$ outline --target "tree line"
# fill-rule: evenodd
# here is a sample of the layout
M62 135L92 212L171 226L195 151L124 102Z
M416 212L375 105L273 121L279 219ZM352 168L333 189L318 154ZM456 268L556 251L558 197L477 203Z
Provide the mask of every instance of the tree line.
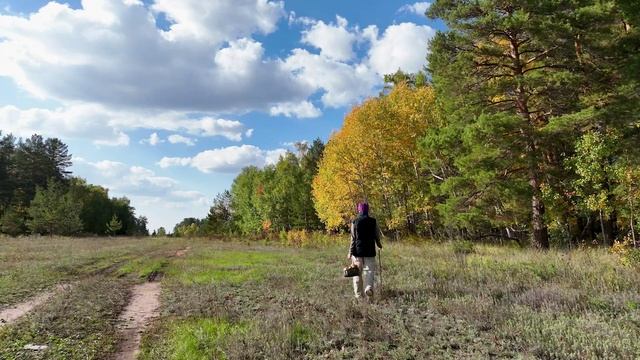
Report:
M187 218L174 226L173 236L196 236L237 234L242 235L264 235L293 230L321 230L325 228L315 209L311 188L313 179L317 173L318 165L324 151L324 144L319 138L310 143L300 142L295 145L297 153L289 152L280 157L278 163L260 168L253 166L244 168L234 180L231 189L216 196L206 219Z
M243 233L254 233L302 228L345 231L359 201L368 201L386 232L442 238L464 238L474 240L512 240L547 249L550 245L571 246L582 243L612 244L616 240L636 241L640 176L638 147L640 116L640 2L628 0L492 1L460 1L435 0L426 15L443 20L448 27L429 42L428 68L417 74L396 73L384 77L387 85L381 94L354 107L345 119L342 129L333 134L310 168L303 164L304 157L288 154L274 167L244 169L234 182L230 191L220 195L203 225L191 226Z
M147 220L144 216L137 217L134 209L126 197L118 198L109 196L108 189L95 185L89 184L81 178L73 177L69 169L72 164L72 157L68 150L68 146L58 139L34 135L26 139L18 139L10 134L4 135L0 131L0 232L14 236L26 234L63 235L91 234L98 235L131 235L144 236L148 235Z

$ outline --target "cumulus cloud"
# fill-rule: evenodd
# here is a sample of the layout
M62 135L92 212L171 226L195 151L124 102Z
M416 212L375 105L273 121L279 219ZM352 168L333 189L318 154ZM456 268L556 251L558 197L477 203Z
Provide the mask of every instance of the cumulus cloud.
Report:
M286 153L286 149L264 150L252 145L244 145L240 146L233 146L204 151L197 154L193 157L165 157L160 160L158 164L161 168L166 168L174 166L190 166L197 169L202 172L207 173L215 172L228 173L236 172L247 166L254 166L263 167L263 166L276 163L282 155Z
M270 113L272 116L283 115L287 117L308 118L314 118L318 117L323 114L319 109L314 106L311 102L307 101L296 103L285 103L274 106L270 109Z
M358 37L357 33L352 32L347 29L348 21L344 18L336 15L337 24L327 24L322 21L315 21L308 30L303 31L302 36L302 42L313 46L320 49L322 55L338 61L350 61L355 55L353 49L353 45L357 41Z
M94 111L92 107L81 106L51 110L34 108L25 110L9 105L0 108L0 128L5 132L9 132L21 137L28 137L35 133L51 137L76 138L91 138L96 145L113 146L129 145L129 138L121 129L109 125L107 117Z
M300 40L314 50L294 49L284 58L266 58L264 45L252 38L253 33L268 34L276 30L278 22L285 14L283 1L256 0L182 1L157 0L148 5L141 1L127 0L85 0L77 10L53 0L29 16L0 14L0 76L8 76L31 95L62 101L68 108L48 111L66 115L79 108L101 110L96 119L84 120L79 129L92 129L84 133L63 125L61 133L79 137L95 134L91 139L99 145L124 145L130 142L126 130L140 128L155 130L183 131L193 136L223 136L236 142L252 133L239 122L220 118L211 114L265 111L275 116L316 117L322 113L309 100L312 95L320 95L322 106L334 108L351 105L365 97L375 94L382 84L382 75L401 69L411 72L419 70L425 63L427 41L434 33L433 29L411 23L391 25L380 36L375 25L362 30L338 15L334 23L290 15L290 21L303 27ZM48 127L60 117L50 113L30 122ZM42 113L41 109L18 110L23 128L27 111ZM168 30L159 28L155 19L161 17L169 22ZM368 54L357 59L356 45ZM188 114L198 113L201 119L191 119Z
M318 90L324 91L320 99L326 107L339 107L351 104L372 93L375 86L379 84L380 80L379 76L364 64L352 65L334 60L318 54L313 54L303 49L294 49L285 62L286 67L297 74L299 80Z
M153 132L149 137L149 138L141 140L140 143L144 144L148 144L152 146L154 146L160 143L164 142L157 133Z
M233 141L241 141L245 136L249 138L251 131L239 121L209 117L189 118L188 114L180 112L156 112L112 111L101 106L84 104L85 105L74 105L53 110L35 108L22 110L12 106L0 107L0 127L5 131L24 137L36 133L48 136L71 139L80 138L91 139L97 145L105 145L120 146L129 144L129 137L124 132L135 129L149 129L182 132L195 136L211 137L216 136L221 136ZM154 145L163 141L156 135L151 134L150 138L142 141Z
M215 44L231 39L248 36L255 32L266 34L275 31L278 20L285 15L283 1L251 0L219 0L213 1L191 0L156 0L151 9L159 13L164 13L167 19L172 22L168 31L163 33L166 38L175 41L186 39L192 39L210 42Z
M79 172L90 179L100 179L99 183L115 192L123 194L130 194L150 196L158 196L165 195L170 192L176 190L178 182L170 177L157 176L154 171L140 166L129 166L121 162L108 160L104 160L96 162L91 162L76 158L74 167L79 167Z
M413 13L419 16L424 16L426 12L429 8L431 4L428 2L418 2L411 4L407 4L401 7L398 11L401 12Z
M194 146L195 144L195 140L191 138L176 134L175 134L168 136L168 141L173 144L177 144L180 143L185 144L189 146Z
M346 19L337 16L336 24L327 24L321 21L307 18L297 18L293 13L290 17L290 22L301 24L306 28L302 33L302 42L311 45L320 50L317 54L305 49L293 49L290 55L284 61L285 68L294 73L300 81L322 94L321 99L324 106L337 108L350 105L374 93L382 84L383 75L395 72L399 69L408 72L417 72L426 65L427 41L435 34L435 30L427 26L422 26L411 23L404 23L387 27L381 36L376 26L370 26L362 30L357 27L349 27ZM271 115L286 114L293 102L271 107ZM367 56L360 59L354 59L353 47L355 43L367 50ZM292 114L297 114L293 111L288 112Z
M141 2L118 0L84 0L80 9L73 9L65 4L50 2L28 17L0 15L0 76L12 77L24 90L44 98L97 103L109 106L142 109L161 109L222 112L257 110L267 110L276 103L304 100L312 91L282 67L281 61L264 59L262 44L247 37L254 32L267 33L274 30L277 19L282 15L282 3L263 0L179 1L156 1L152 11ZM156 26L153 11L165 15L172 23L171 29L165 32ZM238 65L230 68L231 61Z
M391 25L384 31L383 35L379 37L377 27L373 26L366 28L364 32L370 40L372 44L369 53L369 64L376 73L381 74L388 74L393 73L400 69L404 71L413 73L423 69L426 63L427 49L427 43L435 34L435 30L428 26L422 26L411 23L402 23L395 25Z

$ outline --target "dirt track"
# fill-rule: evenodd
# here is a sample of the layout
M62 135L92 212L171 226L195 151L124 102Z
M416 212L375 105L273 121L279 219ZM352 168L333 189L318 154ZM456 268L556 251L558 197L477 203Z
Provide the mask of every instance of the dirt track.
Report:
M130 303L120 317L120 321L122 329L122 341L116 355L115 359L120 360L132 360L136 358L139 348L142 333L146 327L157 314L158 309L160 305L159 298L161 286L159 282L149 282L143 284L137 285L132 289L133 294Z
M66 290L70 288L70 285L60 284L55 287L55 289L37 295L27 300L13 306L0 311L0 326L8 325L14 322L31 311L35 308L43 304L58 292Z

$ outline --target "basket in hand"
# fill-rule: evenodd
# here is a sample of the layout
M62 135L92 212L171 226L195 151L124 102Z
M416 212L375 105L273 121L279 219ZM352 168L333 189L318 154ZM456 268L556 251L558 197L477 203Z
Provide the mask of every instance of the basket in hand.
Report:
M344 273L344 277L353 277L358 276L360 275L360 271L359 267L355 264L351 264L343 269Z

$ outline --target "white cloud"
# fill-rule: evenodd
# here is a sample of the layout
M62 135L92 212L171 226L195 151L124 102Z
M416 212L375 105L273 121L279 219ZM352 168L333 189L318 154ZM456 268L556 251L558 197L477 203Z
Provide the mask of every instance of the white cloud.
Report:
M381 37L378 37L378 32L377 27L373 26L368 27L364 32L372 43L369 53L369 64L376 73L383 75L393 73L400 69L406 72L414 73L422 69L426 65L427 47L428 40L435 35L435 30L428 26L422 26L411 23L400 23L402 24L392 25L387 28Z
M317 108L309 101L305 101L297 103L285 103L274 106L270 109L270 115L274 116L283 115L287 117L308 118L315 118L321 116L322 112Z
M401 12L413 13L419 16L424 16L426 12L429 8L431 4L428 2L418 2L411 4L407 4L401 7L398 11Z
M81 106L51 110L38 108L22 110L14 106L8 106L0 107L0 127L3 131L12 133L16 136L27 137L35 133L45 136L68 138L83 138L92 139L95 145L114 146L125 146L129 144L129 138L121 129L109 125L107 115L96 112L92 107Z
M173 134L168 137L168 141L173 144L177 144L180 143L185 144L189 146L194 146L195 144L195 140L191 138L183 136L177 134Z
M262 45L248 37L254 32L267 33L274 30L277 19L281 16L283 3L263 0L173 1L156 1L154 11L162 13L175 23L166 34L156 26L153 11L140 2L117 0L85 0L79 10L56 2L50 2L28 17L0 15L0 76L10 77L31 94L44 98L95 103L117 108L221 112L265 110L278 103L305 100L313 90L287 72L279 60L264 59ZM230 61L237 62L237 67L230 67Z
M252 145L242 145L203 151L197 154L193 157L180 158L174 157L165 157L160 160L158 165L163 168L175 166L190 166L199 170L205 173L217 172L226 173L231 173L236 172L247 166L254 166L263 167L263 166L276 163L281 156L286 153L286 149L264 150Z
M244 136L249 137L250 132L240 121L208 117L190 118L187 113L175 112L111 111L101 106L93 105L74 105L53 110L35 108L22 110L12 106L0 107L0 128L17 136L25 137L37 133L47 136L75 139L79 138L90 139L97 145L114 146L129 144L129 138L125 132L136 129L148 129L183 132L196 136L203 136L208 137L221 136L233 141L241 141ZM162 142L158 135L151 134L150 138L142 141L153 145Z
M132 194L150 196L157 196L164 195L168 192L176 190L177 181L169 177L157 176L154 171L148 169L140 166L129 166L121 162L106 160L95 162L91 162L76 158L74 166L79 168L81 174L91 179L99 179L99 183L113 191L123 194Z
M285 15L283 1L251 0L217 0L213 1L191 0L156 0L152 8L155 12L164 13L167 19L172 22L169 30L163 34L169 39L175 41L186 39L201 40L216 44L228 40L248 36L255 32L266 34L275 31L278 20Z
M362 98L371 94L373 90L381 81L380 77L363 64L352 65L334 60L321 55L314 54L302 49L294 49L291 55L286 59L285 66L290 70L296 73L299 80L305 82L313 88L324 91L321 98L324 105L330 107L339 107L353 104Z
M358 37L357 33L352 32L347 29L348 23L346 19L336 15L337 24L327 24L322 21L318 21L312 24L310 29L303 31L302 36L302 42L313 46L321 50L321 55L325 56L334 60L341 61L350 61L355 55L353 49L353 45L357 41Z
M321 99L324 106L334 108L351 105L374 93L381 87L383 76L401 69L407 72L417 72L426 65L427 47L428 40L435 34L435 30L427 26L420 26L413 23L405 23L389 26L380 37L378 27L373 25L361 30L357 27L348 28L347 20L338 16L335 24L327 24L321 21L307 18L297 18L292 13L289 22L299 24L306 28L302 33L302 42L312 45L320 50L319 55L303 49L293 49L289 57L284 60L285 67L296 75L299 80L322 94ZM298 116L299 111L293 111L292 103L300 105L304 103L291 101L272 106L271 115ZM367 57L354 59L353 47L355 42L364 48L368 47Z
M165 142L163 141L157 133L153 132L149 137L149 138L141 140L140 143L145 144L145 143L150 145L153 146L157 145L157 144Z
M273 115L306 118L321 116L321 111L308 100L314 94L320 95L322 106L335 108L350 105L376 93L382 84L382 75L401 69L410 72L418 71L426 63L427 41L435 31L429 27L408 23L389 26L380 37L375 25L362 30L337 15L335 23L290 16L292 22L303 26L301 41L318 49L318 53L294 48L286 58L266 58L262 44L250 37L255 33L267 34L275 30L279 19L284 16L284 2L261 0L178 1L159 0L151 5L132 0L84 0L80 9L52 1L29 16L0 15L0 76L10 77L29 93L43 98L60 100L65 105L57 110L0 108L0 121L8 131L49 133L54 136L91 139L97 145L125 145L129 143L128 131L134 129L161 130L186 133L191 136L223 136L236 142L252 135L252 131L236 120L223 119L211 114L266 111ZM172 25L167 31L158 28L154 16L165 16ZM366 57L357 59L353 50L356 43L368 52Z

